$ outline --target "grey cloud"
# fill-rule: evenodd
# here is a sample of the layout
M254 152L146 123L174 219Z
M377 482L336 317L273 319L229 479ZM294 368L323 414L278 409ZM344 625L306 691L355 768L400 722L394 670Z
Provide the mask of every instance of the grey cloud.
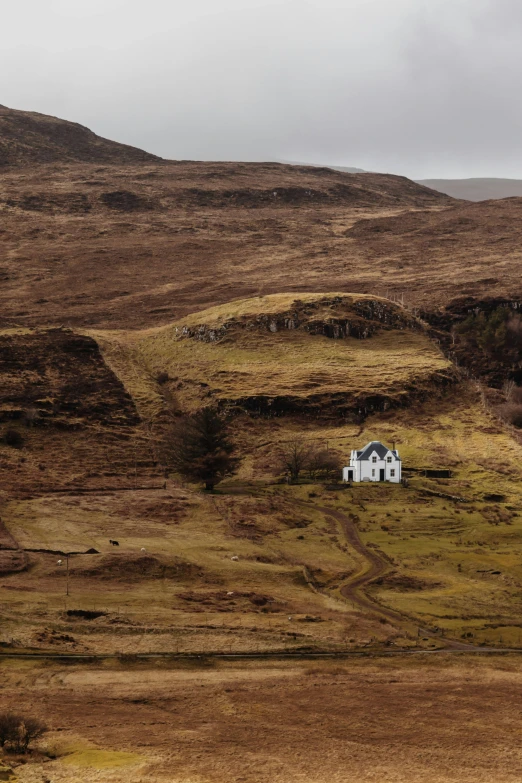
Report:
M10 32L0 54L0 103L53 114L84 123L99 133L172 158L232 159L296 159L398 172L413 176L522 176L520 141L522 110L519 100L522 60L522 7L516 0L278 0L195 0L191 3L165 0L21 0L3 13Z

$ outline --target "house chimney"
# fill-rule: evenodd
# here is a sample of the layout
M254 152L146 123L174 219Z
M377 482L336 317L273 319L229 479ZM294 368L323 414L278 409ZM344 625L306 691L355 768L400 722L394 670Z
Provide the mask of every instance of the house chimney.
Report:
M395 451L395 441L393 441L392 444L392 451Z

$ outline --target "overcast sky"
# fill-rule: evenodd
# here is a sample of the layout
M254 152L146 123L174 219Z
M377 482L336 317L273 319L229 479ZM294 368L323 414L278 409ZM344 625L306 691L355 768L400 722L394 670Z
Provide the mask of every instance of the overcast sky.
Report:
M103 136L129 143L169 158L232 160L291 160L343 165L423 177L500 176L522 178L522 2L516 0L208 0L0 0L2 39L0 54L0 104L54 115L82 123Z

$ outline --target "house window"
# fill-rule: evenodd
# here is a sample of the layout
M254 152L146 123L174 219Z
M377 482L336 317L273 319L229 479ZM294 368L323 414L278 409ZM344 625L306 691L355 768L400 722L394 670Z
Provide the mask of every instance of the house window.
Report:
M389 456L387 458L387 463L391 463L392 462L392 458L393 457Z
M390 476L393 477L395 476L395 469L391 469L390 472Z
M377 457L375 456L372 457L372 462L375 463L377 462Z
M375 477L375 469L372 469L372 477Z

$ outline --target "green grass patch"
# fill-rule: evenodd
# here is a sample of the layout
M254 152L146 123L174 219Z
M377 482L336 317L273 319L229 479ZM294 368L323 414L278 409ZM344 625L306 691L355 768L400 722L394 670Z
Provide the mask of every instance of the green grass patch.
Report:
M61 759L61 763L82 768L107 769L114 769L134 765L144 760L144 757L135 753L92 749L76 751L69 755Z

